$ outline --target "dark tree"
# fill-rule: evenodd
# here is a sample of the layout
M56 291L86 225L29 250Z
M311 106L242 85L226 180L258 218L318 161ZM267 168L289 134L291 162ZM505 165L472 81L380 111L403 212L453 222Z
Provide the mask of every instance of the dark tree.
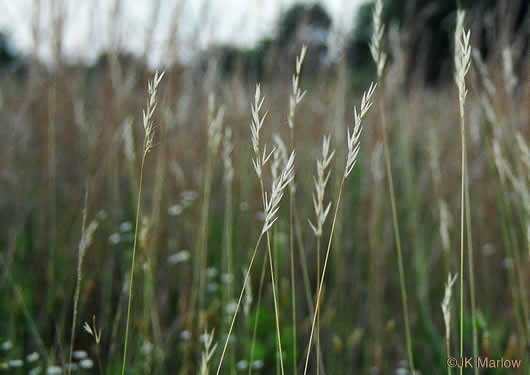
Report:
M10 42L7 34L0 32L0 68L4 68L10 65L15 61L16 57L13 47Z
M500 51L504 45L516 45L522 58L528 51L528 15L529 9L528 0L384 0L384 21L386 25L395 24L399 25L402 37L402 45L405 49L407 76L418 75L430 84L450 78L452 67L453 35L457 10L459 6L467 11L467 25L471 26L475 45L487 56L493 51ZM356 27L348 49L349 62L356 67L372 63L368 47L371 35L373 2L362 6L355 21Z

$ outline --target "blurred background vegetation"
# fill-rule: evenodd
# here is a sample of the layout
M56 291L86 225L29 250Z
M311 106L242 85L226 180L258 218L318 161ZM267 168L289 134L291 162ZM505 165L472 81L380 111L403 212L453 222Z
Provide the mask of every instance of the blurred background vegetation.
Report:
M250 162L249 119L254 86L261 81L269 114L264 129L267 139L276 132L288 140L287 119L291 77L301 45L309 46L300 84L308 92L297 113L296 136L297 164L297 296L297 337L293 340L289 275L287 210L283 209L274 234L285 359L289 372L302 364L309 334L316 273L314 242L306 220L312 217L312 180L323 134L332 134L338 172L343 166L346 125L351 126L354 104L376 74L368 46L372 33L372 2L366 2L357 10L352 31L343 33L320 3L299 3L282 12L274 33L248 48L219 44L200 51L190 62L166 64L156 121L159 127L158 144L147 163L137 288L134 303L129 374L196 373L202 330L215 328L216 343L222 345L232 305L260 227L260 198ZM383 15L387 37L383 46L390 56L386 82L379 95L386 95L396 190L411 300L410 313L417 367L422 374L446 374L444 330L440 307L448 272L458 272L459 142L457 94L453 82L453 36L457 6L465 8L476 56L469 84L469 161L472 233L479 312L465 317L466 351L471 354L471 322L478 322L480 352L493 358L528 358L530 267L528 212L520 188L499 165L499 154L528 191L523 152L517 147L516 134L529 144L529 2L517 0L385 0ZM85 261L76 348L86 350L90 358L100 358L107 375L120 372L126 292L132 246L142 138L141 111L145 106L147 81L153 70L145 57L110 48L92 65L62 59L60 35L53 47L54 63L48 66L30 54L20 53L7 32L0 32L0 52L0 252L0 373L26 374L38 364L25 360L23 367L9 367L8 361L38 352L42 367L67 362L79 239L85 194L88 190L87 216L100 224ZM397 272L377 115L371 114L363 136L360 160L347 187L321 313L323 366L327 374L405 374L407 370ZM250 287L253 297L237 326L224 374L244 373L252 366L256 373L267 374L277 371L272 290L265 281L262 304L257 305L263 261L260 256ZM225 125L233 130L235 178L229 215L220 154L215 159L206 235L198 229L204 195L209 96L212 92L225 110ZM207 236L208 302L205 311L195 312L192 300L194 248L201 234ZM93 315L103 334L101 348L80 327L82 322L92 322ZM235 254L229 273L225 261L227 242ZM198 312L205 319L200 331L191 323ZM528 372L528 364L518 372L498 370L482 373L495 374ZM331 192L337 191L337 173L333 172ZM257 320L257 341L252 342L252 330ZM234 228L227 237L227 216ZM79 371L100 373L96 366ZM298 363L292 363L296 346ZM454 349L459 335L453 334Z

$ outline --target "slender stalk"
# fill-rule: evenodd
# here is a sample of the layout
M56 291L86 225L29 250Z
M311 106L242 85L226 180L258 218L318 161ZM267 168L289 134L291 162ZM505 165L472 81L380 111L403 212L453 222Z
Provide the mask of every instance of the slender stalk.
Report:
M347 143L348 151L345 168L341 181L334 215L327 249L320 282L318 290L316 304L312 324L304 371L304 375L306 375L311 351L311 347L315 329L315 325L319 311L321 294L327 268L334 233L341 201L342 193L346 179L350 174L356 164L358 155L360 148L360 138L362 131L362 120L366 115L372 105L372 98L377 85L372 83L367 91L363 93L359 112L354 107L354 123L353 132L351 133L348 127Z
M201 208L201 221L199 234L198 257L198 267L197 271L198 279L198 309L199 313L204 306L206 283L207 253L209 211L211 191L212 169L212 163L209 156L206 165L206 170L204 180L203 198Z
M206 167L203 185L204 185L201 209L200 228L197 248L196 269L196 277L198 277L198 312L199 310L196 329L200 328L201 310L204 306L207 279L208 243L209 219L210 201L212 189L213 168L215 164L218 150L221 141L222 135L221 131L224 114L224 108L222 107L215 111L215 100L212 94L208 100L209 111L208 115L207 148Z
M473 251L472 232L471 221L470 204L469 181L466 184L466 220L468 255L469 284L470 292L471 306L472 328L473 354L473 358L478 358L478 337L476 317L476 300L475 285L474 270ZM479 371L476 365L474 369L474 374L478 375Z
M387 136L387 128L385 112L385 96L383 91L379 102L383 140L384 158L391 204L392 213L393 229L396 246L402 303L404 323L405 327L407 351L410 370L412 375L415 375L412 344L409 321L408 306L408 301L405 278L399 224L396 205L396 201L392 173L392 167ZM384 72L387 56L382 47L385 26L383 22L383 2L380 0L376 0L372 16L373 32L369 46L372 57L376 66L378 83L382 85L384 77Z
M317 258L317 281L316 286L318 290L320 284L321 274L321 237L320 234L317 238L317 252L316 250ZM320 310L317 313L317 331L316 344L317 348L320 348ZM320 373L320 350L317 349L317 375L321 374Z
M304 287L306 298L310 316L314 314L313 299L311 292L310 286L310 282L308 272L308 267L305 255L304 244L303 245L301 226L299 222L298 215L296 211L295 218L296 239L299 252L300 262L302 270L302 274L304 282ZM320 345L319 343L315 342L315 348L318 352L320 356L320 370L323 375L325 374L325 366ZM316 287L318 291L318 283Z
M290 254L291 276L292 315L293 333L293 375L297 375L297 344L296 321L296 283L295 276L294 253L294 218L295 196L295 190L293 186L290 187L289 212L289 246ZM290 131L291 150L295 150L295 136L294 129L295 125L296 107L301 102L307 91L302 91L299 86L302 66L307 52L307 47L303 45L300 53L296 59L296 67L295 72L292 77L292 86L293 90L290 97L289 104L289 110L288 123Z
M465 203L465 187L466 165L466 150L464 117L462 112L460 119L461 137L461 158L462 162L461 177L461 193L460 234L460 358L463 358L463 330L464 308L464 224L465 216L464 218L465 209L464 211ZM463 365L460 369L460 374L463 374Z
M225 201L224 224L224 240L225 264L224 271L229 277L233 277L233 238L232 240L233 232L233 199L232 180L229 176L229 173L233 173L231 168L228 168L225 171ZM225 287L224 296L224 307L233 299L233 282L229 282ZM232 365L230 370L231 374L235 371L232 360ZM226 160L225 158L225 163L229 160L229 165L231 166L231 159Z
M259 314L261 304L262 294L264 282L266 271L266 266L268 261L267 254L264 255L262 270L260 278L260 282L258 290L258 298L256 310L258 313L256 316L254 323L252 337L251 345L250 356L248 371L248 375L251 375L253 367L252 364L254 360L254 355L255 347L257 332L257 328L259 320Z
M466 150L465 127L465 100L467 92L465 77L470 67L471 48L469 43L470 37L470 32L464 30L464 24L465 12L459 10L457 16L457 21L455 33L455 81L458 88L459 96L460 129L461 137L461 201L460 224L460 358L463 359L463 330L464 308L464 263L465 259L464 248L464 234L466 197L466 175L467 171L466 164ZM460 369L460 374L463 375L463 365Z
M294 251L294 206L295 194L293 189L291 189L290 194L289 212L290 222L290 236L289 234L290 249L291 280L292 313L293 335L293 371L294 375L298 374L297 373L297 340L296 317L296 283L295 274Z
M228 332L227 337L224 344L223 349L217 370L215 375L219 375L230 337L239 311L242 299L244 295L249 278L250 273L252 269L259 245L260 244L264 234L263 230L257 240L257 241L246 273L242 288L239 296L238 301Z
M280 364L281 374L284 375L283 352L281 342L281 337L278 305L276 285L275 277L273 260L271 248L271 243L270 234L268 230L266 234L267 240L267 248L269 259L269 263L271 275L271 280L273 295L273 299L275 314L276 331L277 335L277 340L279 352L279 358ZM259 179L263 200L264 208L266 205L265 194L263 182L263 178L261 177Z
M296 285L295 274L294 251L294 218L295 196L295 189L290 187L289 202L289 240L291 275L291 286L292 308L293 341L293 374L297 375L297 340L296 317ZM294 131L294 127L290 127L291 150L295 149Z
M134 276L135 261L137 244L140 214L141 210L141 196L143 188L143 182L144 168L145 162L147 155L147 150L145 150L142 159L140 174L139 187L137 201L137 207L134 239L133 250L130 273L130 277L127 313L125 338L123 359L122 370L122 375L126 374L125 373L127 355L130 318L132 299Z
M74 300L73 315L71 333L70 347L68 363L71 364L72 360L73 351L75 335L75 330L78 312L78 304L80 292L80 287L82 279L82 254L79 250L78 259L77 275L76 282L76 286L74 294ZM86 191L85 194L84 206L82 218L81 235L81 240L84 237L86 228L86 216L88 195L88 191ZM71 374L71 367L69 365L68 374Z
M403 315L406 337L407 352L411 374L415 374L414 365L412 339L411 337L409 319L408 306L408 298L405 279L405 273L402 252L399 223L397 212L395 193L392 174L392 166L387 137L387 128L385 112L384 94L383 92L380 102L380 110L383 139L383 149L386 172L388 179L388 185L390 197L392 214L392 218L398 263L398 268L402 303Z
M154 140L156 129L153 120L153 115L157 105L157 89L160 82L164 76L164 73L159 74L157 70L152 80L148 82L148 97L146 110L143 111L143 122L145 134L144 139L143 155L141 164L140 173L137 202L137 207L135 227L133 250L131 265L129 289L125 339L122 369L122 375L124 375L126 365L131 308L134 277L135 262L139 227L139 222L141 210L141 198L143 186L144 167L147 156L154 146Z
M326 254L322 271L322 276L319 284L317 296L315 309L312 322L310 337L307 352L304 370L304 375L308 374L307 373L309 360L311 349L312 341L314 333L316 322L317 317L320 309L320 301L321 293L326 272L328 260L329 258L331 247L336 222L341 201L342 193L346 177L343 175L339 189L338 197L331 229L331 231Z

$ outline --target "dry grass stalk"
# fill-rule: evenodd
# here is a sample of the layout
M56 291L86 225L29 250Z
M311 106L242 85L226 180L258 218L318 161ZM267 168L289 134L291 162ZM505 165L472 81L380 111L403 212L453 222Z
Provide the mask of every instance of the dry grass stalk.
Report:
M454 56L455 70L455 80L459 94L460 123L461 137L461 212L460 219L461 223L460 230L460 357L463 358L463 330L464 308L464 238L465 210L466 173L466 152L465 129L465 103L467 94L466 81L466 75L470 69L471 61L470 30L465 31L464 27L465 11L458 10L455 34L455 52ZM462 367L459 374L464 372Z
M362 96L360 111L354 108L354 126L353 131L350 135L350 131L348 128L348 138L347 142L348 150L346 163L340 186L328 244L325 258L323 266L322 275L318 289L315 307L313 315L310 337L308 343L307 352L304 370L304 375L307 374L312 342L314 334L316 321L320 308L320 300L332 243L335 225L337 220L338 212L340 206L343 189L346 180L356 163L360 147L360 136L362 132L362 121L373 104L372 98L377 85L372 82L369 88Z
M295 201L296 184L294 182L290 184L289 209L289 243L291 283L292 322L293 328L293 373L297 375L297 351L296 306L296 284L295 273L294 250L294 223ZM288 123L290 130L291 149L295 151L295 132L294 134L296 106L301 102L307 91L302 91L299 86L301 70L307 51L307 47L303 45L300 53L296 59L296 65L295 72L292 77L292 92L290 96Z
M128 301L125 338L124 345L124 350L122 368L122 375L125 374L129 333L130 319L133 291L134 274L136 253L139 229L139 224L141 209L141 199L143 183L144 168L146 159L148 154L155 146L154 139L156 131L156 127L153 119L153 115L157 106L157 89L165 73L159 74L157 70L152 80L148 82L148 95L147 108L143 111L144 139L144 145L142 161L140 171L139 187L138 191L136 219L133 248L130 273L130 278L128 294Z
M336 151L330 151L330 135L323 137L322 152L321 159L316 161L317 167L317 176L314 180L315 191L313 194L313 202L316 219L314 225L309 219L309 223L316 237L317 275L316 290L318 291L320 281L321 267L321 239L323 232L323 227L331 207L331 200L326 207L324 201L326 188L331 174L330 165ZM320 371L320 313L317 316L317 335L316 339L317 355L317 375Z
M255 157L253 164L261 186L264 208L265 219L259 236L253 251L234 313L220 359L216 374L219 375L230 338L241 304L245 291L248 287L248 283L258 248L264 236L267 235L268 244L269 260L271 271L272 285L276 319L276 326L278 343L280 350L280 361L283 375L283 360L281 354L281 343L279 325L279 320L277 306L277 300L269 238L268 239L269 232L278 217L279 206L285 190L293 180L294 176L294 167L295 153L292 152L281 172L273 181L270 195L266 194L263 187L263 181L262 177L263 167L266 165L274 151L268 154L265 151L261 156L260 149L260 132L265 117L260 118L260 110L264 100L261 96L260 84L257 84L254 98L254 102L251 106L252 117L250 126L251 130L251 138Z
M74 295L74 300L72 324L69 357L68 363L72 363L72 357L74 345L78 311L79 300L82 280L82 268L87 249L89 248L92 242L94 234L98 226L98 222L94 219L87 227L86 225L87 207L88 191L85 196L85 206L83 210L82 229L81 238L78 249L78 257L77 274L76 285ZM69 367L68 372L70 375L71 371L71 367Z

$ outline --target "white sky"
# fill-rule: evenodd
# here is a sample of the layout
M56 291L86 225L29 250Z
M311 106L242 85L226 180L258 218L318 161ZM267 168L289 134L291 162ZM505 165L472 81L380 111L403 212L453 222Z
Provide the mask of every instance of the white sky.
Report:
M67 14L63 42L64 54L67 58L74 59L80 58L94 60L117 34L121 47L136 54L141 54L144 50L147 32L152 24L154 6L158 0L121 0L121 13L118 19L111 14L116 0L40 0L40 12L35 11L38 0L0 0L0 30L8 32L17 49L23 53L34 53L32 28L35 18L41 23L39 28L40 47L37 54L44 60L50 61L52 37L51 18L53 4L62 1L66 4ZM246 46L251 45L265 35L273 33L280 12L297 2L313 3L317 0L160 0L160 8L149 55L153 64L163 60L170 28L175 15L179 26L179 45L184 47L181 53L184 57L189 53L190 40L199 28L198 45L204 47L213 42L226 42ZM320 0L332 17L334 26L344 30L351 28L355 9L365 0Z

